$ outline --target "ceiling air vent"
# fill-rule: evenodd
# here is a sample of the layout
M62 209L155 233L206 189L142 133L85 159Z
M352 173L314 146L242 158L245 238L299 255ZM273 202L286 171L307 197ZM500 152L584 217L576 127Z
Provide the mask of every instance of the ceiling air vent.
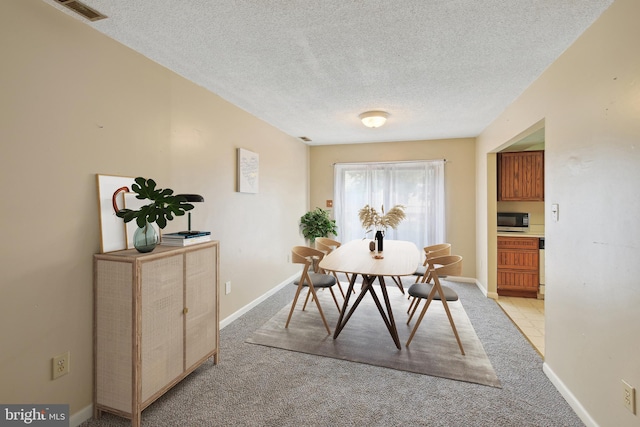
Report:
M311 142L311 139L305 136L301 136L298 138L306 142Z
M107 18L107 16L102 14L86 5L76 0L57 0L58 3L67 8L77 13L85 18L90 21L95 21Z

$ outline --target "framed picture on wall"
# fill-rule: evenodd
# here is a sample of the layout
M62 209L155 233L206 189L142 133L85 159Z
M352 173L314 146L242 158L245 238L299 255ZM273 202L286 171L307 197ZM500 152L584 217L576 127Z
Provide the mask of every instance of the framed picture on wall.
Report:
M259 154L245 149L239 148L237 151L237 191L243 193L258 193L259 185Z

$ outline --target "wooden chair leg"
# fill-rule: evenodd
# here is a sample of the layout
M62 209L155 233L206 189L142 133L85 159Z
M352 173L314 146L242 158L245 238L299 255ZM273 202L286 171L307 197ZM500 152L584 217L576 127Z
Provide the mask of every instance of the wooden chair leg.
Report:
M314 287L310 282L309 286L310 292L311 292L313 296L313 300L315 300L316 304L317 307L322 319L328 334L332 334L328 324L321 307Z
M412 301L413 307L413 308L409 314L409 311L407 312L409 315L407 322L407 326L409 324L414 315L418 308L420 302L420 298L414 298L414 301Z
M442 302L447 315L451 326L458 344L462 355L465 355L464 349L459 336L456 328L450 311L446 300L443 295L443 293L441 287L439 293L442 297ZM437 286L440 287L439 283Z
M285 328L288 328L289 323L296 305L298 298L302 288L303 286L301 281L298 285L291 307L285 326Z
M425 304L407 342L406 347L408 347L413 338L418 327L426 313L427 309L436 293L437 292L441 299L444 308L451 326L462 355L465 355L464 349L452 316L442 289L438 280L436 280ZM417 308L417 305L411 315L407 324L408 324Z
M426 303L422 310L420 315L412 331L406 344L407 349L408 348L421 322L425 315L430 304L433 299L433 289L430 293Z
M307 293L306 295L304 304L302 310L303 311L305 310L309 300L311 293L309 288L307 289Z
M338 302L334 292L332 288L330 286L329 290L332 296L338 310L339 313L341 310L341 309Z
M411 297L409 294L409 299L411 299L410 304L407 311L407 314L409 314L413 306L416 302L419 299L415 297Z

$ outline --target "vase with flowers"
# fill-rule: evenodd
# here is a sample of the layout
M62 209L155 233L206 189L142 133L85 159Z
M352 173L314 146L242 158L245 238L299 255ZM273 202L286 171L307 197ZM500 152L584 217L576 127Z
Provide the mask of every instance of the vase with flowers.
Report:
M365 234L375 230L375 239L377 243L377 248L378 252L383 252L383 240L385 232L388 227L395 229L406 216L404 211L405 207L402 205L396 205L385 214L384 205L381 206L381 211L380 213L374 208L368 205L359 210L359 218L363 227L366 231Z

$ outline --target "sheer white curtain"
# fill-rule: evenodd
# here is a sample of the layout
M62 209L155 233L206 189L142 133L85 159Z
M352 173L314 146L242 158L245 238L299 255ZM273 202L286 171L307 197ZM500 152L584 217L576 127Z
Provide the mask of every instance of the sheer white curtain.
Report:
M405 205L406 217L395 231L389 227L384 238L411 241L421 248L425 246L445 242L444 159L431 161L368 163L343 163L334 165L334 215L338 228L338 237L340 241L345 242L365 237L373 238L370 232L367 236L359 221L358 212L361 208L368 204L380 211L383 205L386 211L397 204Z

